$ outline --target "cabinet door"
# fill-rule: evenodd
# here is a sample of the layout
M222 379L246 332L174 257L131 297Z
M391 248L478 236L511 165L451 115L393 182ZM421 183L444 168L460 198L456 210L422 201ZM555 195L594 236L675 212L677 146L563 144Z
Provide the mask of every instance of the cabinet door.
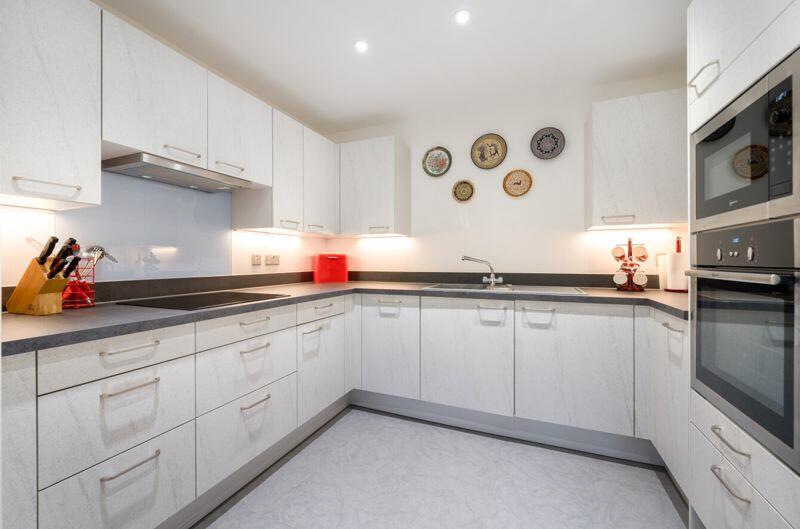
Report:
M362 385L362 294L352 294L345 297L345 342L346 346L345 375L345 391L347 392L353 389L361 389Z
M208 72L208 165L209 169L266 186L272 185L272 108L267 104L214 74Z
M492 413L514 416L514 306L512 301L438 298L423 297L421 312L421 400Z
M312 130L304 127L303 170L304 232L339 233L339 149L337 144Z
M341 233L351 234L392 233L396 231L395 220L395 137L384 137L340 144L340 171Z
M405 296L362 294L362 385L364 390L414 399L420 399L420 298L415 296Z
M654 356L657 348L656 343L660 334L656 329L653 317L653 309L645 306L634 306L634 349L635 359L634 363L635 371L635 422L635 437L654 441L655 429L655 409L658 404L655 397L656 369Z
M100 204L100 118L101 101L100 8L88 0L16 0L0 2L0 18L2 25L0 38L0 93L0 193L57 201L64 204L47 203L55 209L68 206L70 202ZM27 204L10 198L1 202Z
M303 224L303 125L279 111L273 110L273 217L274 227L295 230L302 230Z
M558 303L516 301L516 416L536 420L629 436L633 436L633 310L632 306L585 303Z
M202 167L207 167L207 71L181 54L106 11L103 15L103 133L104 141Z
M344 316L338 315L333 317L313 322L297 327L299 418L299 424L303 424L325 409L345 393L345 367Z

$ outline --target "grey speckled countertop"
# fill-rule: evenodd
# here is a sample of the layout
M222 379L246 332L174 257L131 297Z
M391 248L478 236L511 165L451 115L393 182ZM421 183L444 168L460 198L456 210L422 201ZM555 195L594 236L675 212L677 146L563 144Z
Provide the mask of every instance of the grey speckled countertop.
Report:
M249 292L265 292L290 295L283 298L198 311L185 311L117 305L113 303L100 304L91 309L69 310L57 315L39 317L2 313L2 355L6 356L46 348L76 343L254 311L272 307L352 293L365 293L398 294L487 299L491 298L642 305L649 306L682 319L688 319L688 295L655 290L638 293L626 293L607 288L582 288L588 295L547 295L516 292L449 292L422 290L428 284L404 283L348 282L332 284L299 283L242 289Z

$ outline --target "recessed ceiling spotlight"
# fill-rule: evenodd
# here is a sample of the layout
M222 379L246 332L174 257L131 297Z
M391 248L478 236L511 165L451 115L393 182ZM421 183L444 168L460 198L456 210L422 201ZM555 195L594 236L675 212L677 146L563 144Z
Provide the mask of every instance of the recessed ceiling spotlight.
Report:
M360 40L355 42L355 48L358 52L363 53L364 53L368 50L369 46L367 42L362 40Z
M466 10L460 10L454 14L454 19L459 25L463 25L467 24L471 17L470 11Z

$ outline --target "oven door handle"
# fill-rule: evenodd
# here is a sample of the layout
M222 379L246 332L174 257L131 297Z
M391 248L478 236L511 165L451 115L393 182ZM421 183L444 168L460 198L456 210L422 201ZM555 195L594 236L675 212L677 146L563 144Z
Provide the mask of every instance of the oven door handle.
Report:
M691 277L696 278L713 279L725 281L770 285L774 286L781 283L781 277L776 274L766 274L722 271L702 270L693 270L685 270L685 275Z

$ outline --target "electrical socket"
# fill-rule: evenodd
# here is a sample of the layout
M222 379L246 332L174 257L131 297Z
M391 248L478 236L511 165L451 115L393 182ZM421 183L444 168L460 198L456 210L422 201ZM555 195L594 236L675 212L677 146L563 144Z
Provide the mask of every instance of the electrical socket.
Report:
M265 265L279 265L280 261L280 256L278 255L265 255L264 257L264 261Z
M254 266L260 266L261 264L261 255L256 254L252 254L254 255L251 255L251 265Z

